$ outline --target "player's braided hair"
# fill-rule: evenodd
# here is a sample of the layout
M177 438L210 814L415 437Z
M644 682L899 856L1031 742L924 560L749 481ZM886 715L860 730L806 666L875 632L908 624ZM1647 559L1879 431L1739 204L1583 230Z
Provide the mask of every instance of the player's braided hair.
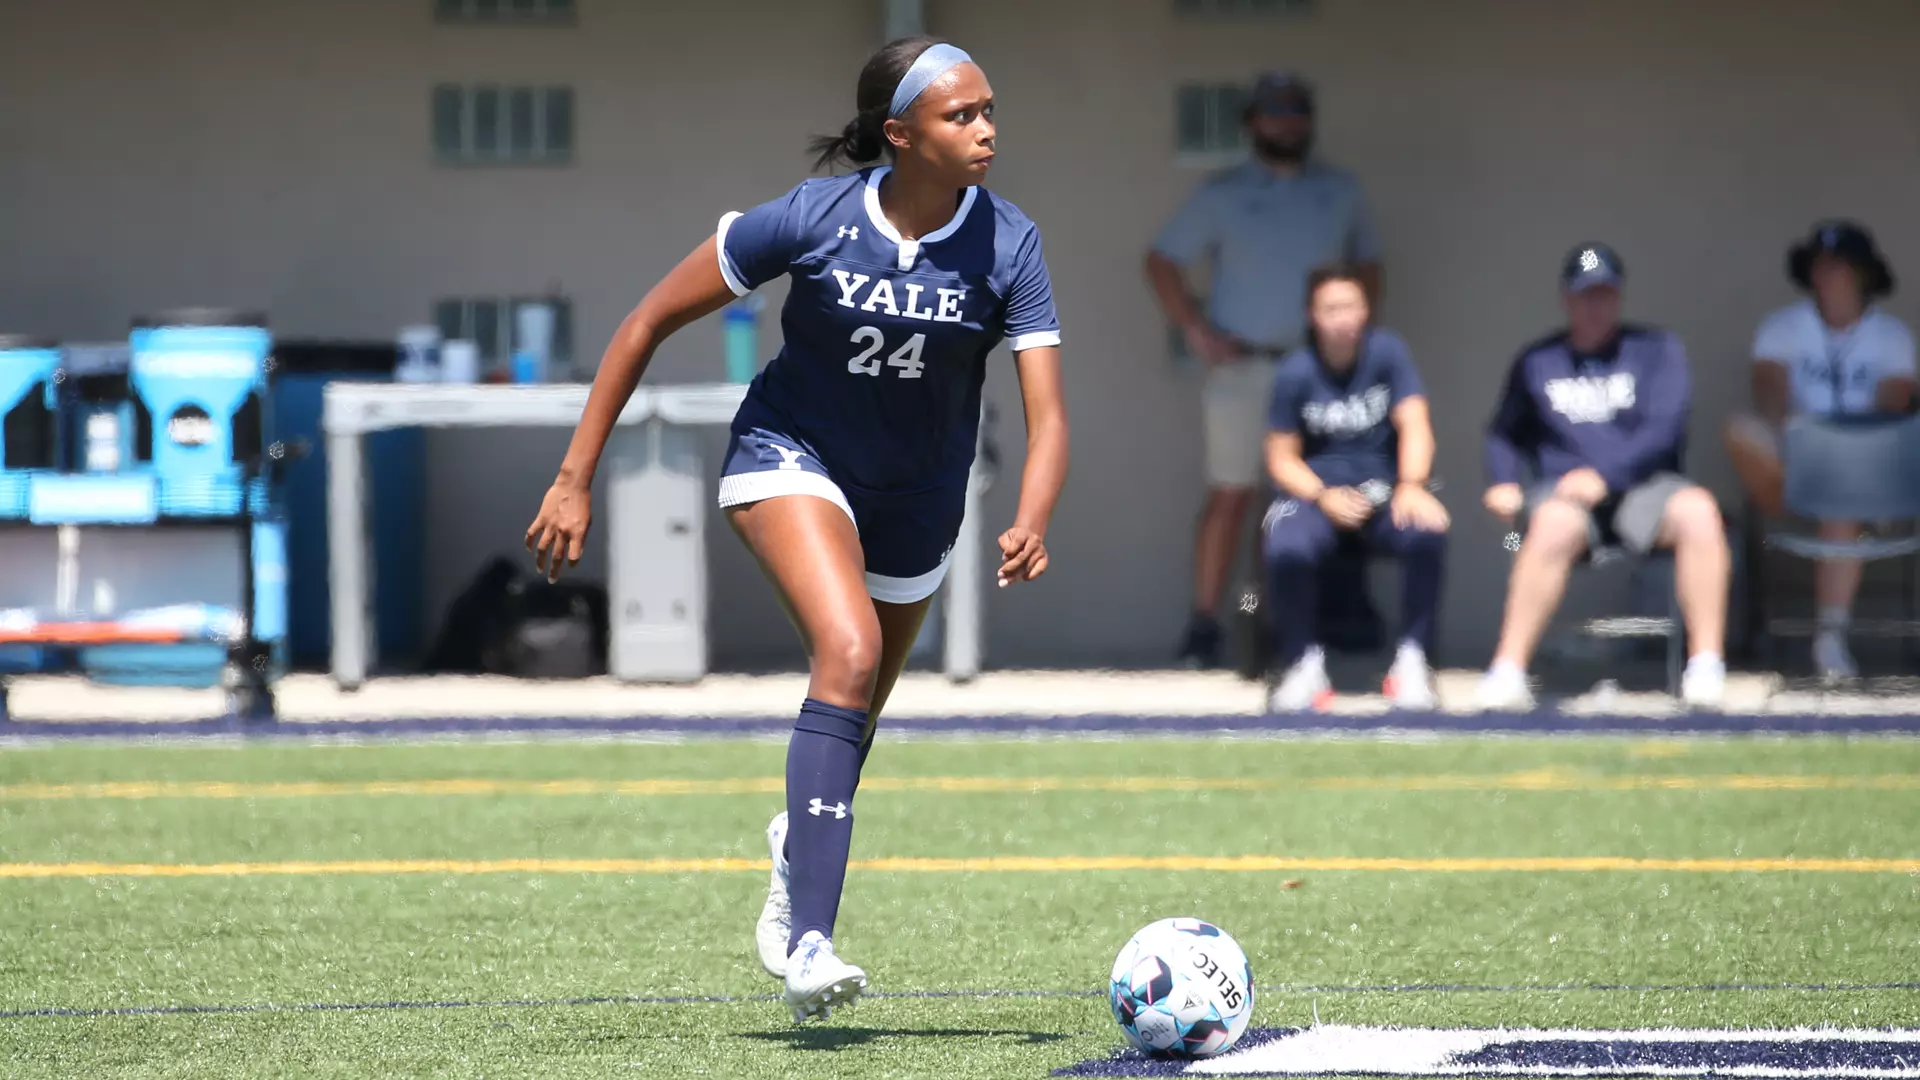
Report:
M926 49L943 41L926 35L892 40L872 55L861 71L856 88L856 115L837 136L816 136L809 141L809 152L816 154L815 169L823 169L837 162L858 168L878 161L891 150L884 132L894 91L913 64Z

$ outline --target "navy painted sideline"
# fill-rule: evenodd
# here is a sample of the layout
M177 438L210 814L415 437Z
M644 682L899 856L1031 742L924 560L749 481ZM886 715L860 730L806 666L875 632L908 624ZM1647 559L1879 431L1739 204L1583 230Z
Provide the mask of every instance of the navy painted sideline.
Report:
M889 734L1010 736L1063 735L1359 734L1391 732L1486 734L1920 734L1920 713L1902 715L1689 713L1673 716L1575 715L1544 709L1526 713L1392 713L1373 715L1280 714L1272 715L1150 716L1103 714L1055 716L962 716L889 720ZM791 729L791 717L639 717L623 718L507 717L247 722L232 718L173 721L0 721L0 739L49 740L225 737L302 738L525 735L732 738L782 736Z
M0 1011L0 1020L43 1018L93 1018L131 1016L501 1008L536 1008L626 1005L739 1004L781 1001L779 994L753 995L659 996L598 996L552 999L534 999L166 1005L99 1008L56 1007ZM1257 991L1269 994L1406 993L1498 993L1630 992L1634 993L1849 992L1920 991L1920 981L1870 984L1822 983L1723 983L1690 985L1580 984L1399 984L1302 986L1280 984L1258 986ZM1104 990L981 990L876 991L862 995L864 1000L1105 998Z
M1250 1029L1238 1044L1203 1067L1209 1073L1227 1076L1332 1076L1462 1077L1467 1076L1707 1077L1748 1076L1823 1078L1920 1077L1920 1043L1911 1029L1893 1028L1750 1030L1706 1029L1557 1029L1344 1027ZM1058 1077L1159 1077L1189 1075L1193 1062L1128 1050L1054 1071Z

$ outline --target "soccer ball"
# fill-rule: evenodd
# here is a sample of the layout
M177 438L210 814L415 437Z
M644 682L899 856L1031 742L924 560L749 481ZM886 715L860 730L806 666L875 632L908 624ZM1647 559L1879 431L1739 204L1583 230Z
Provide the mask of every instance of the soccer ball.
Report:
M1112 970L1109 996L1113 1013L1130 1045L1155 1057L1202 1058L1218 1055L1236 1043L1246 1030L1252 1013L1253 985L1249 962L1234 939L1218 927L1194 918L1174 918L1157 921L1137 932L1120 952Z

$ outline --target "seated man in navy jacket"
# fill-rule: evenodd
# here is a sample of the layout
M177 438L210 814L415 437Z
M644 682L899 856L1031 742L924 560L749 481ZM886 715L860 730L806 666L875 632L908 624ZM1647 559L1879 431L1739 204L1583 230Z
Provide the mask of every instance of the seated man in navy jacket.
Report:
M1435 447L1425 394L1405 342L1390 330L1372 325L1362 269L1338 265L1315 270L1308 281L1309 342L1280 362L1269 405L1268 471L1281 493L1265 519L1264 551L1269 574L1267 610L1282 676L1269 702L1274 712L1296 712L1320 706L1331 693L1319 632L1321 578L1336 551L1387 552L1401 559L1403 572L1401 640L1382 689L1395 707L1430 710L1436 704L1429 662L1441 593L1448 514L1427 488ZM1334 587L1365 588L1364 573L1357 582L1328 581Z
M1524 518L1524 537L1513 564L1499 645L1478 692L1479 705L1489 709L1530 709L1526 667L1561 598L1573 562L1597 546L1614 544L1641 555L1660 547L1674 552L1676 592L1688 635L1689 661L1681 684L1687 705L1715 707L1723 696L1725 672L1722 656L1730 557L1718 506L1709 493L1680 474L1690 405L1690 379L1685 351L1675 334L1620 322L1622 265L1617 254L1602 244L1586 244L1571 251L1561 275L1567 328L1525 348L1513 364L1502 399L1487 430L1485 453L1490 487L1483 500L1488 510L1511 525ZM1532 466L1532 487L1522 488L1522 462Z

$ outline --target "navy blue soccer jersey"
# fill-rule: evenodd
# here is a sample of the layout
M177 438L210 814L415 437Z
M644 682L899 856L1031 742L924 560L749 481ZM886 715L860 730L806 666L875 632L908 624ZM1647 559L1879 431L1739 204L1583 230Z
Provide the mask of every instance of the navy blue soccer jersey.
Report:
M900 494L963 486L975 451L986 356L1004 339L1014 351L1060 343L1059 326L1038 229L1018 208L981 187L967 187L949 224L917 240L903 240L881 212L878 186L889 169L882 165L839 177L806 180L780 198L721 220L717 235L722 274L738 296L784 274L792 280L781 318L784 346L753 382L733 428L736 435L756 429L783 433L811 451L839 485L853 491Z
M1269 424L1271 431L1301 435L1303 459L1322 481L1331 486L1356 486L1369 481L1396 481L1398 472L1398 439L1390 414L1401 402L1424 394L1406 342L1396 334L1381 327L1366 330L1353 366L1343 374L1332 371L1311 347L1296 350L1280 364L1271 398Z

